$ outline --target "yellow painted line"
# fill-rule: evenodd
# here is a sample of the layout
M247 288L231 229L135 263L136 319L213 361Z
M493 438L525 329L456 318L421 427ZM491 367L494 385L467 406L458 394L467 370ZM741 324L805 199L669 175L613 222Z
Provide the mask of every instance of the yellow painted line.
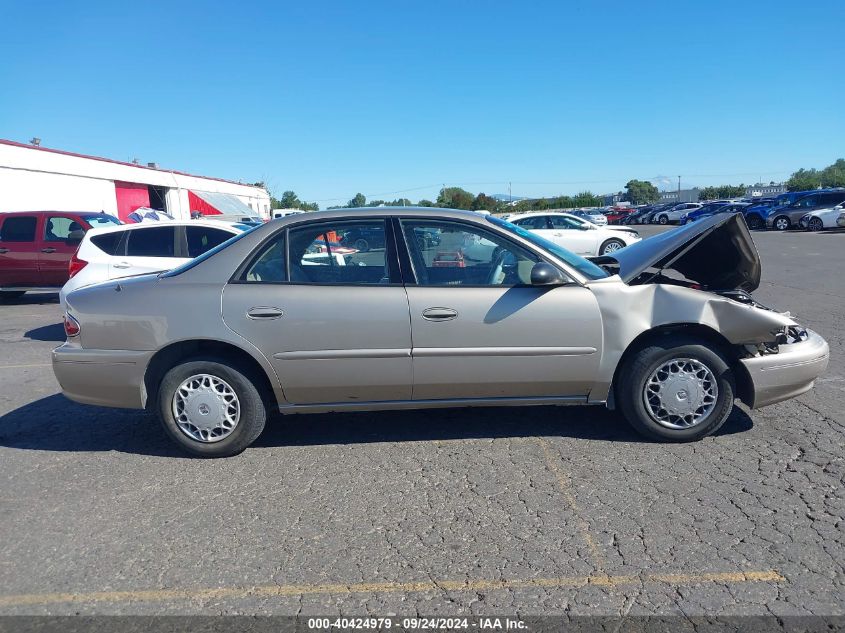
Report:
M601 550L592 535L588 522L584 519L572 490L571 479L559 466L559 460L555 458L548 441L543 438L536 438L543 451L546 464L555 477L559 490L576 516L578 529L586 543L594 563L599 570L603 569L604 558Z
M31 364L9 365L0 365L0 369L10 369L33 368L48 367L52 367L52 363L41 363L37 364Z
M36 606L63 603L96 603L147 602L257 597L288 597L324 594L344 595L363 593L406 593L444 591L485 591L530 588L561 588L593 585L613 587L656 582L678 585L701 584L711 582L737 583L750 582L781 582L786 579L775 570L693 574L660 574L580 576L505 580L438 580L410 582L298 585L277 585L184 589L163 589L128 591L110 591L83 593L55 593L0 596L0 607Z

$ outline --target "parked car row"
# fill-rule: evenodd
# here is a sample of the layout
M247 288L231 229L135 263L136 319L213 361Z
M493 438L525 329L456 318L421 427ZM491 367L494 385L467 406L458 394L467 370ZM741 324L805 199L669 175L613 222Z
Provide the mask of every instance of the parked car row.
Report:
M767 228L781 231L800 227L815 231L840 227L839 217L845 208L845 188L835 188L784 193L772 198L710 201L698 203L667 203L637 207L622 220L622 224L684 224L721 213L742 213L749 228L758 230Z
M32 290L59 290L62 304L66 295L74 289L103 281L155 271L168 270L205 252L235 235L252 227L241 223L207 219L186 221L147 218L134 224L123 224L115 217L106 213L37 211L0 213L0 300L14 299Z

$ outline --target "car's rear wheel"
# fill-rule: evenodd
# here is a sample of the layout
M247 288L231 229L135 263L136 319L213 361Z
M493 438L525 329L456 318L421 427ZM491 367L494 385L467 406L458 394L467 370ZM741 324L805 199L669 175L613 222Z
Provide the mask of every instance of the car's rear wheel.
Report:
M725 358L702 341L689 337L674 335L652 343L635 353L621 369L616 394L623 415L639 433L653 439L672 442L695 441L712 434L722 426L732 410L735 390L733 374Z
M163 378L158 391L158 415L169 436L184 450L195 455L207 457L224 457L239 454L260 435L266 422L266 410L261 395L247 372L219 359L191 359L170 369Z
M26 291L0 291L0 302L12 300L19 298L24 295Z
M370 246L367 240L362 238L360 238L354 241L354 247L357 251L361 252L365 252L369 251Z
M778 216L773 222L774 228L779 231L784 231L790 229L790 219L786 216Z
M664 225L668 224L668 216L664 215L662 215L658 217L658 223L662 225Z
M764 228L764 223L760 215L755 214L751 214L746 217L746 221L750 229L754 230L758 230Z
M810 217L808 224L809 230L814 231L823 231L824 227L823 221L817 217Z
M616 238L610 238L603 243L599 249L599 255L605 255L613 253L625 247L625 243L621 240Z

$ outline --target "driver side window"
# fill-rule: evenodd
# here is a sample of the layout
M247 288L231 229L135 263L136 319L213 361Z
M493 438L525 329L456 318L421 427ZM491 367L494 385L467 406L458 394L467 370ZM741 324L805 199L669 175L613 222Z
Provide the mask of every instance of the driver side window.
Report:
M476 227L459 223L416 220L403 220L401 224L418 284L429 286L504 286L529 285L532 266L540 260L537 256L505 239Z

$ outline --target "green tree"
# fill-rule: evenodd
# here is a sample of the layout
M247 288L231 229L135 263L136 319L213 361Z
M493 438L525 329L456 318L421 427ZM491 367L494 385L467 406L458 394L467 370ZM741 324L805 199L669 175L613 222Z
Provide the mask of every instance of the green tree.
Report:
M422 207L434 207L435 203L430 200L426 199L422 199L418 201L417 206Z
M278 208L287 209L297 209L301 208L302 203L294 191L289 190L284 192L280 200L278 200Z
M825 187L845 187L845 159L840 158L831 165L822 170L821 174L822 186Z
M470 210L474 199L473 194L459 187L444 187L440 192L437 199L436 204L439 207L449 208Z
M405 198L401 198L385 203L389 206L401 207L406 206L413 206L413 203L409 199Z
M357 193L352 199L347 202L347 207L354 208L358 208L366 206L366 197L361 193Z
M625 185L626 193L624 199L634 205L647 204L657 201L660 197L658 190L651 182L632 179Z
M476 196L471 205L471 209L476 211L481 210L486 210L492 213L497 211L499 202L494 198L487 195L482 192Z
M585 191L579 193L572 198L573 207L595 207L603 205L603 199L589 191Z
M802 168L792 174L786 184L789 191L802 191L815 189L822 186L822 175L814 168L808 170Z

